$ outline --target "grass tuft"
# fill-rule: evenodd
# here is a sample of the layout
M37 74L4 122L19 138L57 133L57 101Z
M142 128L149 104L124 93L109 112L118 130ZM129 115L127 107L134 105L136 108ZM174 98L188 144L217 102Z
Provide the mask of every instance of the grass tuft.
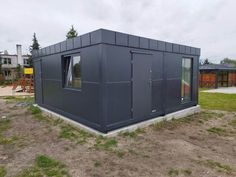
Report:
M94 166L96 167L100 167L102 165L100 161L95 161Z
M125 152L119 150L115 150L114 153L118 156L116 157L123 158L125 156Z
M31 113L32 115L33 113L34 118L38 120L39 121L45 122L51 125L57 126L55 125L57 125L59 121L57 119L55 120L47 116L45 116L43 115L41 110L40 108L36 106L30 105L28 108L28 109Z
M0 134L7 130L11 127L11 120L9 119L2 119L4 120L0 120Z
M36 115L37 114L41 114L42 112L40 108L36 106L31 105L28 109L30 111L31 111L32 114Z
M7 171L4 166L0 166L0 177L5 177L7 173Z
M234 120L230 121L229 125L230 125L235 128L236 128L236 119L232 119Z
M164 129L174 130L175 129L180 126L184 124L188 124L192 122L201 123L203 123L210 120L211 119L216 118L220 118L224 116L224 114L220 113L206 112L203 112L199 113L182 118L177 119L173 119L169 121L165 120L159 122L153 125L154 130L158 131Z
M13 100L17 98L14 96L7 96L3 98L7 100Z
M96 138L96 143L94 145L95 149L100 150L102 150L110 152L116 155L117 157L122 158L124 157L125 153L125 152L118 149L117 150L118 142L116 139L112 138L106 138L104 137L100 136Z
M2 98L6 100L9 102L25 102L31 104L35 103L34 102L34 97L30 96L7 96Z
M179 170L175 169L171 169L168 171L168 175L171 176L178 176L179 174Z
M59 165L59 162L55 160L50 158L47 156L43 155L39 155L38 157L37 155L36 162L37 166L43 168L52 168Z
M192 171L189 169L185 169L181 171L186 175L188 175L188 176L192 174Z
M5 120L0 120L0 145L5 145L14 143L17 139L18 140L17 136L7 137L9 138L4 137L3 134L4 132L11 128L11 120L9 119L3 119Z
M88 138L93 137L93 135L87 132L80 129L74 127L68 124L64 124L66 125L62 125L61 128L59 135L59 138L62 138L67 139L71 141L76 142L80 144L86 143Z
M96 138L96 142L95 145L94 145L96 149L108 150L108 151L113 149L115 146L116 148L118 143L116 139L112 138L107 138L100 136Z
M0 136L0 145L14 144L13 143L20 138L16 137L18 136L14 136L7 138L6 138L1 135Z
M117 147L118 142L116 141L118 140L113 139L101 138L97 138L96 141L95 147L98 149L106 150L110 150L114 147Z
M169 176L177 176L181 174L184 174L186 176L190 176L192 173L193 172L189 169L173 169L173 168L169 170L168 173Z
M206 166L211 167L209 168L215 169L220 172L224 172L228 174L230 174L232 172L232 168L228 165L222 164L219 162L217 162L213 160L208 159L208 160L200 162Z
M218 127L213 127L206 130L211 133L213 133L219 135L225 135L226 131L225 129Z
M130 132L125 132L121 133L121 136L126 137L134 138L138 136L140 134L145 133L144 129L141 129L139 128L134 131Z
M36 158L34 166L30 168L25 170L16 177L34 177L38 176L57 177L70 177L68 170L67 170L65 165L60 162L49 157L45 155L38 155Z

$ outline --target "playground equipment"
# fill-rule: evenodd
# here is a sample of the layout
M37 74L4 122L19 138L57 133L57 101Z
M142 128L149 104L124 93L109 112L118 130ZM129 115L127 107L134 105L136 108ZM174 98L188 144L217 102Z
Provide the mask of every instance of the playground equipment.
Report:
M23 92L34 93L34 84L33 73L33 69L31 68L24 68L24 73L22 77L15 82L13 84L13 89L12 87L13 92Z

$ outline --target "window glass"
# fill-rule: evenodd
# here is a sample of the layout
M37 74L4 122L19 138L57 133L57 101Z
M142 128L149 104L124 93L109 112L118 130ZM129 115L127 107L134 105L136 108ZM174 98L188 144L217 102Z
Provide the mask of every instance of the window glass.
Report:
M8 58L8 64L11 64L11 60L12 59Z
M7 64L7 58L4 58L4 62L2 63Z
M81 60L79 55L75 55L73 56L68 56L64 58L65 77L65 87L77 88L81 88Z
M73 57L73 87L75 87L80 88L81 86L81 69L80 56L77 56Z
M183 102L190 101L191 99L191 86L192 70L192 59L190 58L183 58L182 61L182 74L181 91L181 101Z
M29 64L29 60L28 59L24 59L24 64L27 65Z
M11 76L11 71L7 70L5 70L4 73L5 76Z

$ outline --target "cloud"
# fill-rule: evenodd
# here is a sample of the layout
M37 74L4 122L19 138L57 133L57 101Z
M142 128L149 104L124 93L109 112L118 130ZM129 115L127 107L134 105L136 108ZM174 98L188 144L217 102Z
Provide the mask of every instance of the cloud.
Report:
M100 28L105 28L166 41L184 44L202 48L202 53L201 58L208 58L214 62L218 62L225 57L236 58L236 22L234 18L236 15L234 8L236 5L236 1L232 0L207 0L209 1L201 0L147 0L98 0L90 0L86 1L78 0L43 0L39 1L35 0L23 0L19 1L11 0L6 1L0 0L1 6L0 21L0 50L8 50L15 54L15 44L23 44L24 53L27 53L33 33L36 32L39 41L42 46L50 45L65 39L65 35L72 23L81 35L82 34Z

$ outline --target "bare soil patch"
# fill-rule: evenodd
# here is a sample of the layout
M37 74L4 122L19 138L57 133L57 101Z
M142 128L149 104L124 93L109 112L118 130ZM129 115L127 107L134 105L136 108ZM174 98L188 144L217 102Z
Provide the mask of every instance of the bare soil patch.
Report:
M32 114L26 107L15 106L17 101L7 101L0 98L0 173L8 177L21 176L27 170L37 169L41 173L47 173L47 167L43 167L37 166L37 160L45 156L55 160L47 160L57 165L56 169L62 166L68 171L64 175L67 173L74 177L89 177L122 176L127 177L132 176L147 177L190 176L202 177L229 176L236 176L236 112L208 111L206 110L199 114L182 119L168 122L164 122L130 133L121 134L115 138L109 139L94 136L70 126L59 120L54 120L44 117L39 113ZM44 176L50 176L51 172ZM62 171L59 176L63 174Z

